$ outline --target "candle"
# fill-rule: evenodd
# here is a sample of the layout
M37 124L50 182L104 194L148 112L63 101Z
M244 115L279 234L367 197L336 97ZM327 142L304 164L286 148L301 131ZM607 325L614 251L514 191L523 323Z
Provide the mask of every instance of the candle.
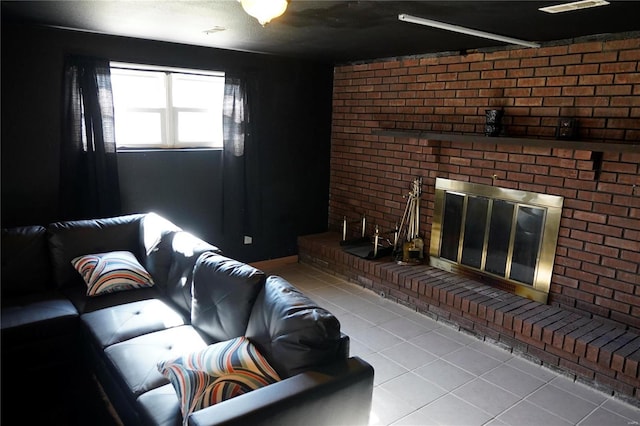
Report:
M345 215L343 219L342 232L342 240L344 241L346 240L347 230L347 220Z

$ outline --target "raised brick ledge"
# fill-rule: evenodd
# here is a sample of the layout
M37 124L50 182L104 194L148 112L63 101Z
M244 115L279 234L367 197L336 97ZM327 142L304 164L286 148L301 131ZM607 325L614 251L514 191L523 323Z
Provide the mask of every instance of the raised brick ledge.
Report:
M367 260L344 252L339 245L340 234L333 232L298 237L299 261L317 267L374 291L382 296L407 306L436 320L448 323L461 331L469 333L557 371L569 377L621 398L640 407L640 336L615 325L595 320L558 307L542 304L487 285L480 282L426 265L399 265L389 259Z

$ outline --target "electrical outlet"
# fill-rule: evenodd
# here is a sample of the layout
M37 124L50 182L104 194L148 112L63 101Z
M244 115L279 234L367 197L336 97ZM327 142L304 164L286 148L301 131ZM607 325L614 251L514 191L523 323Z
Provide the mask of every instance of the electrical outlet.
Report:
M252 237L250 236L246 236L245 234L244 239L244 243L245 245L249 245L252 244Z

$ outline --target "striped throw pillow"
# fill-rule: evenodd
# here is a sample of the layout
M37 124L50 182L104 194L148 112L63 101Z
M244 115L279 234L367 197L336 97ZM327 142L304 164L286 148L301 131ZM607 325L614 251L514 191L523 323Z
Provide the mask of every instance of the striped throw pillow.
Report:
M276 382L280 380L279 376L257 349L245 336L236 338L211 345L200 351L158 363L158 370L169 379L178 394L184 425L187 425L189 415L195 411Z
M139 288L150 287L154 285L153 279L131 252L125 251L115 251L106 253L92 254L76 257L71 262L73 266L80 274L87 285L87 295L92 296Z

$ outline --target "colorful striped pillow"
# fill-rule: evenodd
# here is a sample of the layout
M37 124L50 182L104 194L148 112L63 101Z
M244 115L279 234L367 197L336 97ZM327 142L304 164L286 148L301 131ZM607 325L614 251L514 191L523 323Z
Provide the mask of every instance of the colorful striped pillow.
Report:
M106 253L92 254L76 257L71 262L73 266L81 275L88 287L87 295L92 296L139 288L150 287L154 285L152 277L138 261L132 253L127 251L116 251Z
M224 342L220 342L209 346L203 350L159 363L158 370L171 381L178 395L183 416L183 424L187 425L189 415L195 411L276 382L280 380L279 376L257 349L246 337L242 336Z

